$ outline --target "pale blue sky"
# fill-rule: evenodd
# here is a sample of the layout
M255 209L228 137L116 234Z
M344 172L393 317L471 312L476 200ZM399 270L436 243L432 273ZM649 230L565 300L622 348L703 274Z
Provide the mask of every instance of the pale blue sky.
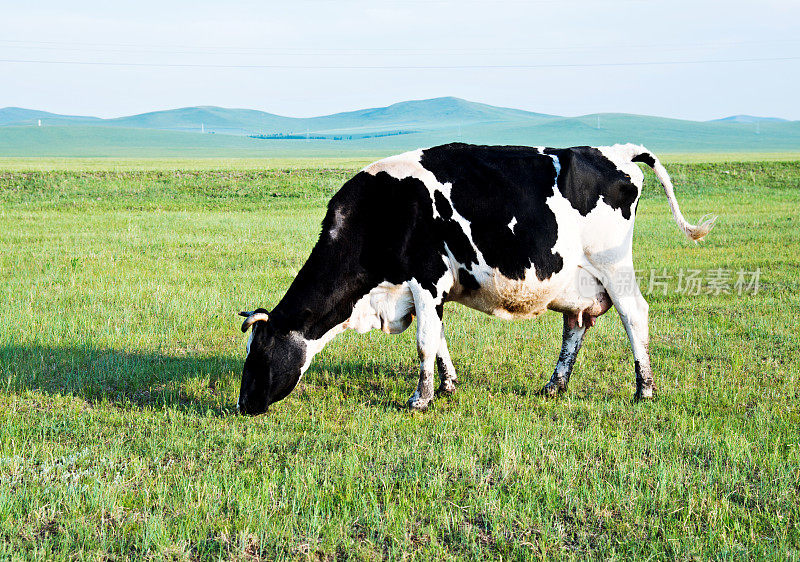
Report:
M404 0L376 2L337 0L295 0L291 2L170 2L166 1L104 2L4 2L0 10L0 93L0 106L19 106L57 112L108 117L183 106L206 105L252 108L290 116L309 116L445 95L546 113L572 115L600 112L625 112L704 120L740 113L800 119L800 2L780 0L710 2L690 1L594 0L470 1Z

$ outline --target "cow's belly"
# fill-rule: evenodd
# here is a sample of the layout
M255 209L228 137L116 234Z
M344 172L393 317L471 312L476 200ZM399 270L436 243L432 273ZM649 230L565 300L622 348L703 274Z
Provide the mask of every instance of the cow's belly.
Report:
M535 317L548 310L577 314L597 308L609 300L604 288L595 278L579 267L569 267L544 280L539 280L531 269L523 280L508 279L495 270L477 278L480 285L480 289L470 290L458 286L448 299L454 301L491 315L506 319L526 319Z
M361 333L365 333L373 329L379 329L387 333L394 334L404 331L412 323L414 308L414 303L411 291L406 282L398 285L387 282L383 282L368 293L357 302L350 317L346 323L346 327Z
M533 270L529 270L525 279L516 280L505 277L496 270L483 272L477 272L475 278L480 286L478 289L467 289L459 285L455 287L449 299L485 313L505 319L524 319L534 317L546 311L549 305L562 291L569 277L564 270L543 281L538 279Z

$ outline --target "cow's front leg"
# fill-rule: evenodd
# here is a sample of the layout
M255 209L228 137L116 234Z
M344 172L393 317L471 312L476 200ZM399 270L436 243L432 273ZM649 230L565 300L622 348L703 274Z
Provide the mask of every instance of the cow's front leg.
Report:
M434 372L436 360L441 347L442 337L442 322L436 310L436 302L431 292L416 286L412 290L417 316L417 344L420 361L420 374L417 389L408 401L409 406L416 410L425 410L434 396Z
M587 323L578 323L578 315L573 313L563 313L563 322L562 348L554 371L550 380L542 389L542 393L548 396L555 396L566 391L571 373L587 329Z
M436 359L436 363L440 378L440 392L451 394L456 390L457 377L455 368L452 362L445 337L444 327L442 324L440 344Z

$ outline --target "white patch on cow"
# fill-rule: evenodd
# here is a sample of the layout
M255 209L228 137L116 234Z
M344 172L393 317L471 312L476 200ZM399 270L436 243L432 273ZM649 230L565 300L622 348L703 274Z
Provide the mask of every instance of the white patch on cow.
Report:
M508 228L512 231L510 232L514 233L514 227L517 223L517 221L516 217L512 217L511 221L508 224Z
M414 304L412 295L407 282L398 285L387 282L382 282L357 301L349 318L331 329L320 338L316 340L304 340L306 345L306 358L301 370L302 374L308 369L313 358L319 352L335 337L348 329L352 329L362 334L374 329L380 329L388 334L396 334L402 332L410 325L414 311Z
M413 298L407 283L397 285L387 282L382 282L357 302L350 317L346 323L348 328L363 334L373 329L379 329L388 334L394 334L402 332L408 327L414 308Z
M423 149L416 150L407 152L396 155L390 156L368 165L362 171L370 174L374 176L381 172L385 172L397 179L403 179L407 177L414 177L421 167L419 163L422 155Z
M601 199L586 217L582 217L583 229L587 235L582 236L583 249L584 253L595 267L616 266L622 262L632 264L632 241L634 221L624 219L617 209L612 208Z
M333 224L329 232L331 238L335 240L338 237L340 229L342 228L344 221L344 216L340 208L336 208L334 211Z
M558 157L554 155L550 155L553 160L556 176L553 187L553 195L546 200L546 204L554 214L557 226L557 236L552 252L561 255L563 262L562 271L570 271L577 267L582 254L581 249L581 230L579 226L581 218L580 214L563 195L557 185L558 179L561 172L561 166Z
M339 334L347 329L345 322L333 327L320 338L316 340L307 340L301 336L306 346L305 357L304 363L301 367L301 376L305 373L314 357L318 353L323 349L326 344Z
M247 356L249 356L250 351L252 342L254 337L255 329L251 329L248 338L246 345Z
M454 273L455 269L448 267L440 279L435 283L436 293L434 296L434 301L437 305L442 304L445 300L445 295L451 291L455 283L455 277ZM449 265L449 259L444 258L444 262L446 266Z

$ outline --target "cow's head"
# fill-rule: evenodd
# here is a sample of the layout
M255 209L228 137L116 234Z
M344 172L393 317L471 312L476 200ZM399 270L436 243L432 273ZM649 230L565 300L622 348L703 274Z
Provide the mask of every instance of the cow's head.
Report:
M295 332L283 332L275 327L269 320L268 312L263 308L250 312L240 312L246 319L242 326L243 333L252 329L247 346L247 355L243 370L238 406L240 412L251 415L256 415L266 412L269 405L284 398L295 388L302 374L301 370L305 361L306 345L303 339Z

